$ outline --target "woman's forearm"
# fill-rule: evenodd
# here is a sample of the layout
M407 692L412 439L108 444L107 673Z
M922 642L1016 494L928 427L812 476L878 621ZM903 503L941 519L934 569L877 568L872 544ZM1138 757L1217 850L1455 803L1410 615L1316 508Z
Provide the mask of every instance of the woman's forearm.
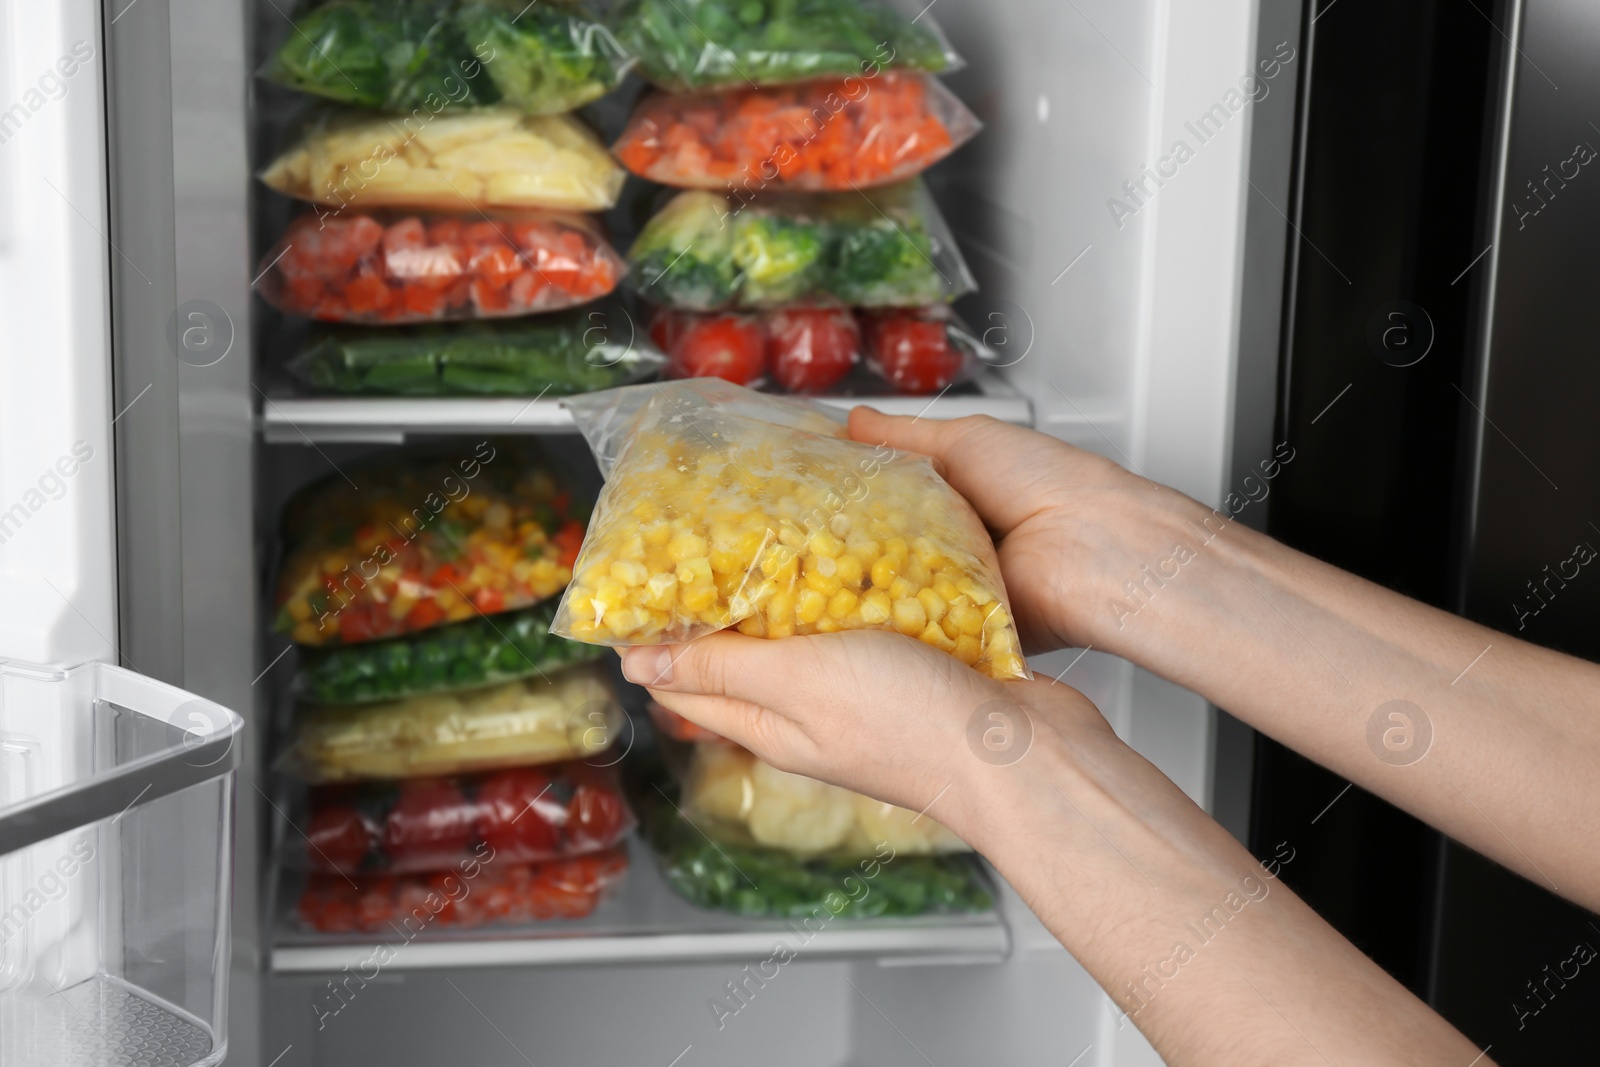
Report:
M1539 648L1418 603L1312 559L1174 494L1150 523L1157 528L1141 541L1153 557L1135 569L1086 618L1094 646L1127 657L1201 694L1251 725L1528 877L1589 907L1600 906L1600 848L1574 846L1574 842L1595 843L1600 806L1600 667Z
M1463 1067L1478 1055L1478 1050L1321 920L1276 877L1291 849L1261 865L1162 775L1103 727L1057 726L1035 708L1035 742L1021 762L1003 767L978 766L958 787L970 803L959 803L958 829L988 857L1061 941L1109 993L1124 1017L1118 1022L1138 1026L1173 1065L1318 1063L1445 1064Z

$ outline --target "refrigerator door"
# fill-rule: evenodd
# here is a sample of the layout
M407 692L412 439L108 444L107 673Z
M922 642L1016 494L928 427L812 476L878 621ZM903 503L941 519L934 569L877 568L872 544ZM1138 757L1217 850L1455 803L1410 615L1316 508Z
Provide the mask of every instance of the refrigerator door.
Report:
M114 402L112 384L113 273L134 288L154 287L158 264L122 249L112 237L106 112L105 23L121 19L93 0L0 5L0 315L8 334L0 355L0 741L0 1064L216 1063L225 1054L233 775L242 720L213 702L147 676L119 644L115 432L152 392L153 381Z

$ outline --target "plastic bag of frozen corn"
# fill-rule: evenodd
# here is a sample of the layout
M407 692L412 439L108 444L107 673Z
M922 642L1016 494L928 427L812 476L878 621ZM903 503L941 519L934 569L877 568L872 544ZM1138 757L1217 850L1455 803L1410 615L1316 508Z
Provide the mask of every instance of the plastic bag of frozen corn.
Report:
M937 647L997 680L1029 677L988 535L968 504L938 476L928 458L847 440L840 417L819 404L758 393L714 378L624 387L565 400L607 479L551 631L576 640L619 647L684 642L724 628L769 638L860 629L895 630Z

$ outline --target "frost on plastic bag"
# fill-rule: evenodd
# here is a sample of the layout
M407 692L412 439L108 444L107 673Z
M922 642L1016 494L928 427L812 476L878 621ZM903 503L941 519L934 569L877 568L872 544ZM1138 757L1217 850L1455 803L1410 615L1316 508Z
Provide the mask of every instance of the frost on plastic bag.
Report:
M345 646L300 649L295 689L304 700L327 705L361 704L491 684L538 675L547 676L567 666L596 660L604 649L555 636L547 631L558 602L549 599L534 607L443 625L412 635Z
M306 832L285 839L285 863L290 867L342 874L406 873L450 869L477 856L491 855L496 863L540 862L599 851L617 845L635 825L613 770L576 763L534 767L520 767L476 775L318 786L310 790L305 818L296 821Z
M931 18L918 12L919 5L899 0L808 0L801 4L780 0L621 0L607 18L625 48L638 57L645 76L657 85L675 91L784 84L826 77L875 74L885 68L939 72L957 68L961 62Z
M495 864L486 855L465 861L454 870L401 876L317 874L310 876L294 911L300 925L324 934L391 934L402 929L407 940L439 931L486 926L516 926L562 919L581 919L592 913L622 881L628 866L627 849L620 847L605 852L538 863Z
M608 747L623 727L623 714L598 665L573 667L554 675L476 689L414 697L394 702L336 707L302 707L290 745L278 765L279 770L312 783L355 780L427 777L539 764L592 756Z
M531 115L566 112L601 96L619 83L630 62L610 33L579 4L527 4L522 0L330 0L303 6L263 74L282 85L346 104L424 118L442 111L504 104Z
M320 336L286 365L290 374L312 391L345 394L401 396L570 396L645 380L660 370L666 360L622 306L607 306L531 320L504 320L451 327L381 328L342 331Z
M312 211L298 217L263 259L256 286L266 300L282 311L319 320L352 324L409 324L447 320L507 317L568 308L611 293L624 266L591 219L578 214L533 212L503 213L496 216Z
M779 770L740 747L721 740L697 742L682 788L680 805L686 816L717 840L740 844L753 843L799 855L871 856L886 846L896 854L919 855L971 851L965 843L932 818L813 779Z
M703 191L681 192L648 222L629 251L629 283L644 299L675 308L701 311L798 305L840 305L860 307L910 307L950 301L976 289L976 284L931 196L919 180L862 192L768 195L747 203L734 196Z
M485 441L448 453L404 453L359 465L351 465L299 492L286 506L282 522L285 555L277 576L275 628L300 645L358 644L533 605L565 587L583 534L583 513L544 465L538 449L519 443Z
M552 630L576 640L618 646L684 642L727 627L768 638L856 629L896 630L947 652L998 679L1029 678L989 537L971 507L938 476L928 458L845 440L844 427L820 405L767 396L721 381L696 379L616 390L566 401L607 478Z
M814 81L792 86L681 95L654 93L643 97L612 150L633 173L670 186L725 190L747 199L765 190L844 191L891 183L915 176L972 137L980 127L977 118L935 78L926 74L888 71L872 78Z
M261 181L283 195L328 206L358 209L393 207L442 210L535 208L594 212L614 206L626 175L589 128L568 116L526 117L507 109L430 116L427 121L346 111L319 113L291 146L262 172Z

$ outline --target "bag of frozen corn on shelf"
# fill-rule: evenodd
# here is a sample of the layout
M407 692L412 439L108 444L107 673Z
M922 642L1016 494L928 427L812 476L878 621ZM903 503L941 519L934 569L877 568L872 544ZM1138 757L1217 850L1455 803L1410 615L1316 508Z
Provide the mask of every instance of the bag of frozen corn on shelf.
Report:
M968 504L939 477L928 458L850 441L838 416L819 404L764 395L715 378L618 388L565 401L607 479L551 631L578 641L619 646L684 642L727 627L768 638L859 629L895 630L946 651L995 679L1029 677L988 535Z

